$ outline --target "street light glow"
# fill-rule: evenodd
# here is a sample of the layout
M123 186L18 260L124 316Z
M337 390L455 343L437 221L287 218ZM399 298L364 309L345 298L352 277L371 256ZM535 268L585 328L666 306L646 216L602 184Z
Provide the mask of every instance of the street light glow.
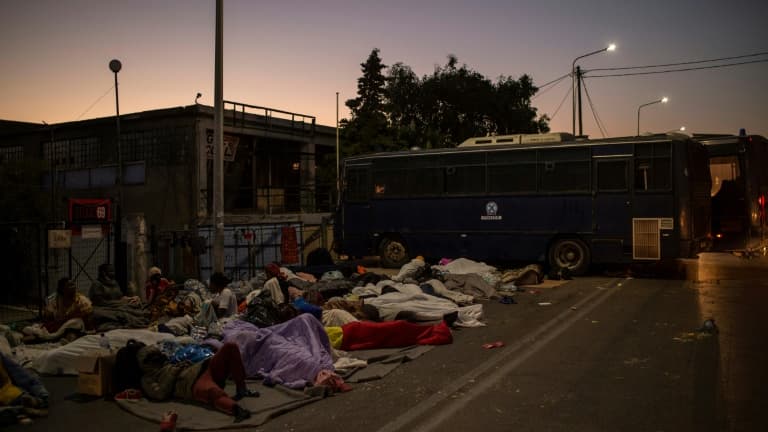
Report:
M667 103L669 99L667 97L663 97L661 100L661 103Z
M680 131L685 131L686 129L686 127L685 126L681 126L680 129Z
M616 44L612 43L607 47L607 51L615 51L616 49Z

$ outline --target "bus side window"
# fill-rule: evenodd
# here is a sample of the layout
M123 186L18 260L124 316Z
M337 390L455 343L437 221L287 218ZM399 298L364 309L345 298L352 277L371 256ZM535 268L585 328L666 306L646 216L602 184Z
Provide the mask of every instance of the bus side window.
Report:
M658 191L669 190L671 187L671 143L656 143L652 144L639 144L635 146L634 175L634 187L636 191Z

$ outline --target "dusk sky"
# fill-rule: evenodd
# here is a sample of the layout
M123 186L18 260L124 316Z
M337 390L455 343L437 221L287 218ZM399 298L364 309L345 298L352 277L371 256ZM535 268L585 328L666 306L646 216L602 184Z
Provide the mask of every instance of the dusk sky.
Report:
M459 62L495 81L501 74L515 78L528 73L539 86L568 73L574 58L616 42L617 51L594 55L579 61L584 69L627 67L687 62L768 52L768 1L660 0L629 1L395 0L272 1L224 0L224 99L316 116L319 124L336 125L336 92L340 93L340 118L350 115L343 102L355 97L361 64L375 47L386 65L402 62L422 76L445 64L449 53L457 56ZM114 115L115 105L109 61L115 57L124 63L119 76L120 114L192 104L199 91L202 104L213 105L215 0L1 0L0 27L0 119L52 123ZM768 61L739 66L651 75L586 79L586 87L609 136L635 135L638 105L667 96L670 103L642 108L641 132L665 132L685 126L688 132L735 133L742 127L749 133L768 136ZM554 114L570 87L569 78L532 99L540 114L552 115L551 131L571 132L571 98ZM596 138L601 136L584 95L584 133ZM730 61L768 60L768 54Z

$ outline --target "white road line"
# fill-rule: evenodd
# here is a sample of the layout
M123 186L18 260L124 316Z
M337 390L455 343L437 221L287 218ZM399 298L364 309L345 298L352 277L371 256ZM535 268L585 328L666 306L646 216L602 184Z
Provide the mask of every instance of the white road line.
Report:
M376 432L394 432L402 429L406 426L411 425L408 430L429 431L433 430L456 412L488 389L534 354L540 350L607 299L622 286L622 280L614 279L605 287L597 286L595 290L571 307L538 328L527 337L503 348L499 356L492 357L442 389L382 427ZM465 387L462 398L447 401L451 396ZM485 373L494 368L498 369L490 375L477 379ZM439 409L434 409L439 405Z

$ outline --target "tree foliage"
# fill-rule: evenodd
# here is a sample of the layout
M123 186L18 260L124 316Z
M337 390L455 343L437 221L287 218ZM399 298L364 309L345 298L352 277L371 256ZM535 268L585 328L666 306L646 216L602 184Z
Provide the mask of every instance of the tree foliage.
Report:
M539 115L530 102L537 90L528 74L516 79L503 76L494 82L459 62L455 56L450 55L445 65L436 67L432 74L419 78L410 67L402 63L396 63L389 68L381 61L379 49L373 49L366 61L361 64L362 75L358 80L358 96L345 102L351 111L351 118L342 122L341 142L342 156L378 151L402 150L415 146L426 148L452 147L471 137L491 135L549 132L548 117Z

